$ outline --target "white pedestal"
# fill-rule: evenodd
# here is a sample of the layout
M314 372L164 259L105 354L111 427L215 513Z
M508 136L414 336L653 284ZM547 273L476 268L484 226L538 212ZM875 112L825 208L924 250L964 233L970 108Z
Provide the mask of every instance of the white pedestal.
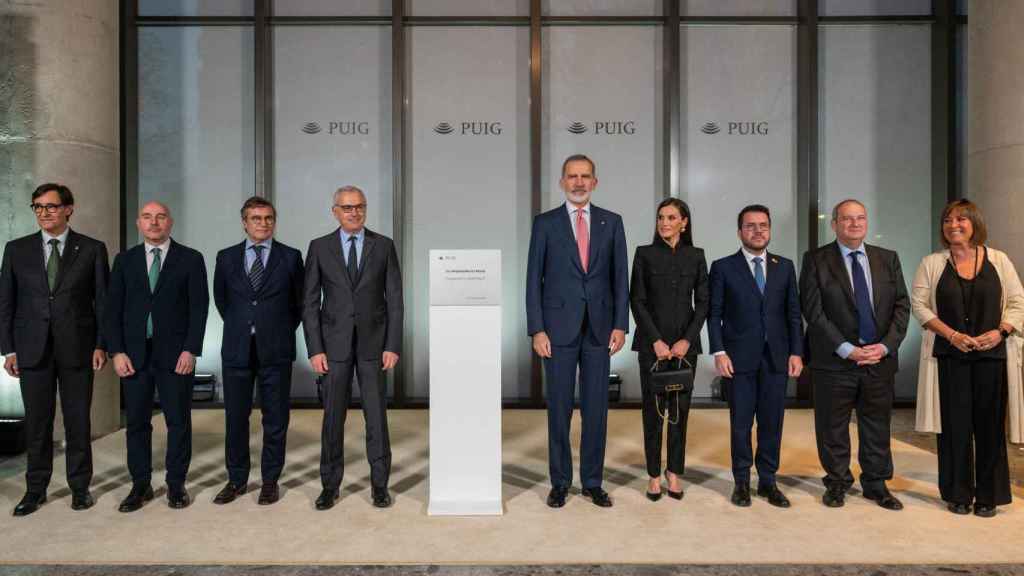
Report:
M430 352L429 463L429 515L499 515L503 513L501 487L501 382L502 308L500 304L500 255L497 251L431 251L431 260L440 263L445 256L450 258L447 270L440 264L431 268L431 305L429 313ZM462 293L469 305L453 305L453 295ZM492 282L499 286L499 291L495 294Z

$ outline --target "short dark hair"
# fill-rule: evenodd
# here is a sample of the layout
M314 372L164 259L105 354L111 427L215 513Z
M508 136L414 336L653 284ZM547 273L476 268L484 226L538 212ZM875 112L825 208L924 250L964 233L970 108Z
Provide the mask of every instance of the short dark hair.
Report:
M31 199L33 202L39 197L51 191L57 192L62 205L73 206L74 204L74 198L72 193L67 186L57 183L51 183L43 183L35 189L31 195Z
M959 199L948 203L944 209L940 221L940 228L947 217L951 216L955 212L971 221L973 230L970 242L976 246L985 244L987 240L987 227L985 223L980 210L977 205L967 199ZM946 248L950 248L950 243L946 238L944 232L940 236L940 241Z
M262 197L252 196L245 201L240 211L242 219L246 218L247 210L255 208L268 207L273 211L273 215L276 217L276 209L270 201Z
M566 158L562 165L561 176L565 177L565 171L569 163L573 162L584 161L590 164L592 176L596 176L596 166L593 160L583 154L573 154Z
M769 208L760 204L752 204L743 208L739 213L737 217L737 228L742 230L742 226L744 215L748 213L763 213L768 217L769 225L771 225L771 217Z

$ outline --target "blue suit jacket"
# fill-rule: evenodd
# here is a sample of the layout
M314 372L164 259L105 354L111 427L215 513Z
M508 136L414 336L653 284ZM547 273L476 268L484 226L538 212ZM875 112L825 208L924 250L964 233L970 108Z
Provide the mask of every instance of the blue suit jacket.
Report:
M629 330L628 267L624 227L620 216L591 204L589 263L587 273L583 269L565 204L536 216L533 222L528 259L526 297L528 332L531 336L542 331L546 332L553 345L569 345L580 333L584 316L587 311L594 338L603 343L607 342L613 329Z
M292 363L296 358L295 331L301 321L303 276L304 272L301 252L274 239L269 253L263 282L258 293L253 291L245 266L245 242L221 250L217 256L214 277L214 298L216 306L224 321L221 351L223 365L235 367L247 367L250 363L251 330L254 325L259 361L263 365Z
M792 260L766 252L766 285L764 295L759 290L742 250L732 255L713 262L711 269L711 300L708 321L708 329L711 354L723 350L730 356L735 372L747 372L757 370L765 348L766 340L774 370L778 372L786 372L788 368L788 357L792 355L802 356L802 324L795 269Z
M146 262L145 245L140 244L118 255L115 259L107 292L106 318L108 354L127 353L136 370L140 370L146 361L146 336L147 316L151 314L153 325L151 366L158 369L173 370L182 351L189 351L195 356L201 356L209 304L207 276L202 253L173 241L163 262L156 287L150 291Z

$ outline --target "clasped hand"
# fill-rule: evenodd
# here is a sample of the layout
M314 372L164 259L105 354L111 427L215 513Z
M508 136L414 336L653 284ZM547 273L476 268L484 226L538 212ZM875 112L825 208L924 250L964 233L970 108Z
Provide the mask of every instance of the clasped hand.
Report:
M979 351L988 350L993 348L1002 342L1003 338L999 330L991 330L974 337L958 332L954 332L949 339L950 343L960 351L966 353L973 351Z

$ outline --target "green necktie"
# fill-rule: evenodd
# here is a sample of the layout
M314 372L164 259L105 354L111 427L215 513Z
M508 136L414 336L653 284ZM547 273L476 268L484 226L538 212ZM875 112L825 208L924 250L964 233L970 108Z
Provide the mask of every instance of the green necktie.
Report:
M152 251L153 259L148 272L148 280L151 293L155 291L159 276L161 267L161 248L153 248ZM153 334L153 326L151 314L147 318L147 338L151 338Z
M51 293L55 288L60 265L59 239L54 238L47 241L51 248L50 254L47 260L46 268L48 283Z

